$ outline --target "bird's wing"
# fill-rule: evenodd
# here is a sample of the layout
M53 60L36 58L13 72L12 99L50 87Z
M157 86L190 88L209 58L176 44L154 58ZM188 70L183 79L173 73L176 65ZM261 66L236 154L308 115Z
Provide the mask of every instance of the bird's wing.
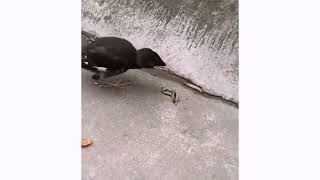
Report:
M92 47L88 49L88 52L93 55L100 55L107 56L108 54L103 46L94 46L96 47Z
M95 46L88 48L88 54L95 62L96 66L109 68L110 67L118 67L126 66L128 63L128 59L118 54L116 50L115 52L112 47L98 46Z

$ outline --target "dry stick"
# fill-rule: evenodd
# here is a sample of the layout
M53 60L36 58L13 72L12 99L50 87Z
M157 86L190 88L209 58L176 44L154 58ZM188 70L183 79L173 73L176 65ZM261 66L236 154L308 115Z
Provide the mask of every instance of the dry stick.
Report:
M184 82L184 86L185 85L195 90L196 90L201 93L205 93L204 92L201 88L201 87L195 85L187 82Z
M196 90L201 93L205 93L204 92L201 87L195 85L187 82L183 82L184 84L185 85L195 90ZM179 77L182 78L176 74L172 71L167 68L159 67L160 68L156 68L158 69L169 73Z

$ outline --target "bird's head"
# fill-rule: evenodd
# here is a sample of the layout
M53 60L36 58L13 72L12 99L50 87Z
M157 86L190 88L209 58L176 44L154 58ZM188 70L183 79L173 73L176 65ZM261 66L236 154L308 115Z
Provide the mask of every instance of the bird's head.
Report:
M152 68L162 66L166 66L165 62L163 62L159 55L155 52L148 48L144 48L137 51L137 62L139 66L139 67L144 68Z

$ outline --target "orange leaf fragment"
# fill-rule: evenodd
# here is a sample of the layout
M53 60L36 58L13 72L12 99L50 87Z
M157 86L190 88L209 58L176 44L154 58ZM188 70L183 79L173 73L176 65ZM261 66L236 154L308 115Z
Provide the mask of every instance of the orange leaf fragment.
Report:
M92 144L92 140L87 138L88 139L81 139L81 147L86 147Z

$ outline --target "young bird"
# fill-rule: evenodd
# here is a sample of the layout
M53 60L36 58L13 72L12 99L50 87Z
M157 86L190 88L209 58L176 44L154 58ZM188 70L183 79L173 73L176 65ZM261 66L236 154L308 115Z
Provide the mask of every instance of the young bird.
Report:
M128 41L124 39L116 37L96 37L90 36L90 34L84 31L81 32L89 39L82 41L82 68L92 71L95 74L91 77L96 80L103 80L108 77L118 75L125 72L130 69L152 68L166 65L157 53L148 48L144 48L137 51L134 46ZM103 82L111 85L114 87L120 87L126 84L115 84L104 81Z

